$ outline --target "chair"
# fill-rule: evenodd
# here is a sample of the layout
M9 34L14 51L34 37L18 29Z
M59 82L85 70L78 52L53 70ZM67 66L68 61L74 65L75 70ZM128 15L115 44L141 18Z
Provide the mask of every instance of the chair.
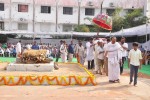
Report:
M0 53L0 56L4 57L4 52L3 49Z

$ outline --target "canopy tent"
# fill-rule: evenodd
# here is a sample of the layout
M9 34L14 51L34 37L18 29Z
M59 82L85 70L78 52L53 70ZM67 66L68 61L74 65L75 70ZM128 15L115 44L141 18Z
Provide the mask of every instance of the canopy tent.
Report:
M136 36L134 35L139 36L140 36L148 34L150 34L150 25L149 23L146 27L146 24L145 24L143 25L142 25L135 27L121 30L117 32L112 33L112 35L117 36L129 36L127 37L132 36ZM147 32L146 33L146 29L147 27Z
M99 35L102 36L107 36L111 35L116 36L126 36L124 37L137 36L145 35L147 34L145 33L150 34L150 24L147 25L147 33L146 30L146 24L142 25L135 27L121 30L117 32L114 32L110 34L110 32L99 32ZM26 35L42 35L40 36L45 35L59 35L57 36L66 35L71 35L82 36L86 36L84 37L89 36L93 36L97 35L97 32L72 32L74 31L70 32L37 32L35 33L27 31L0 31L0 34L11 34Z
M25 35L54 35L58 36L67 35L71 35L84 36L94 36L98 34L95 32L72 32L74 31L70 32L36 32L36 33L25 31L0 31L0 34L12 34ZM111 33L104 32L100 32L99 35L102 36L100 35L104 36L108 35Z

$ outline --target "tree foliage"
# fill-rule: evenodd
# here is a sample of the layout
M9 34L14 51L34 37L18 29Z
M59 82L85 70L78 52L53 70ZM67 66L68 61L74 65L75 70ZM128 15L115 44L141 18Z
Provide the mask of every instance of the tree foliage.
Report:
M90 32L90 30L88 26L84 25L78 25L80 26L75 26L74 31L79 32Z

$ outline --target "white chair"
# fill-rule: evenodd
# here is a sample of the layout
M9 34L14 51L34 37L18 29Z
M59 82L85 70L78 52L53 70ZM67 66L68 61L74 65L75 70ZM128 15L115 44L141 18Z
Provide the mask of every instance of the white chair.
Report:
M4 51L2 50L1 49L0 56L4 57Z

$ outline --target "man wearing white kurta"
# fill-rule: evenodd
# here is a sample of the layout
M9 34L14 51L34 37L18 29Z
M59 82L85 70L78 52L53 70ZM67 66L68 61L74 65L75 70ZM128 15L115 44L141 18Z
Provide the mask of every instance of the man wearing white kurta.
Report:
M120 45L121 44L123 50L122 53L122 64L120 66L120 74L124 73L123 72L123 71L124 65L123 67L124 63L124 60L125 62L127 55L128 45L129 44L125 43L125 38L123 36L121 39Z
M97 50L98 46L98 41L100 40L95 40L94 43L95 44L94 49L95 50L94 53L94 62L95 68L95 72L98 73L97 71L99 70L98 63L97 62L98 54L98 50L97 52L98 48Z
M120 76L120 67L119 63L120 63L122 59L121 46L117 41L116 43L116 37L112 37L110 44L109 42L107 46L107 51L106 52L108 55L108 74L109 82L120 82L119 78Z
M65 42L61 45L60 49L61 57L63 63L67 62L67 50Z
M87 53L86 60L87 58L88 64L88 69L90 69L94 68L94 47L93 40L91 38L90 41L86 43Z
M21 41L19 41L16 46L16 54L18 58L21 53Z

